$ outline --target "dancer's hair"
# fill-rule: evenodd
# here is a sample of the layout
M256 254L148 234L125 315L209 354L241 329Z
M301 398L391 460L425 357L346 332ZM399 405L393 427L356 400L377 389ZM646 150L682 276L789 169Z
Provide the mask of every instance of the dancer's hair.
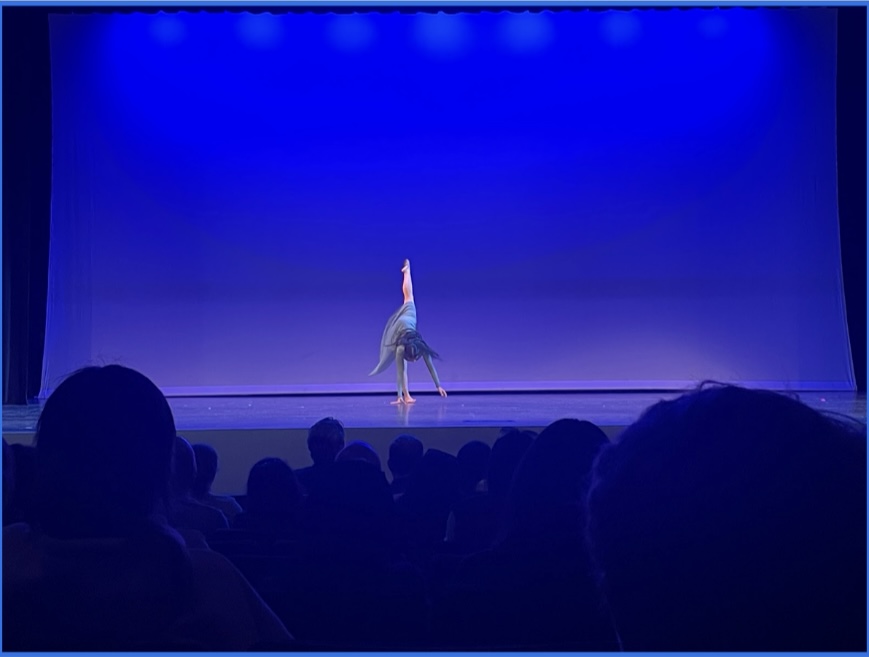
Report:
M439 354L432 349L425 341L417 330L408 329L399 334L393 346L397 347L403 346L405 350L405 358L409 360L414 360L427 355L433 358L440 358Z

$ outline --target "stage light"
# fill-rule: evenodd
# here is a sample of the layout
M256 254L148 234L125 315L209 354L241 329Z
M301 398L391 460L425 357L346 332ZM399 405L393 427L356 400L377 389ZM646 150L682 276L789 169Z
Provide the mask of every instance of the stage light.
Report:
M165 45L175 45L183 41L186 36L187 28L185 23L181 16L177 14L167 14L161 12L150 21L149 28L152 37L157 41Z
M470 28L464 15L460 14L446 14L442 12L436 13L421 13L415 18L414 35L416 43L433 56L444 58L453 58L459 56L468 50L471 39Z
M612 10L606 13L602 18L601 29L602 35L605 41L614 46L627 46L633 43L639 38L641 30L640 21L633 11Z
M728 22L720 10L710 10L702 16L698 23L698 27L701 33L706 37L712 39L718 38L724 35L728 29Z
M337 49L347 52L359 52L364 50L372 44L376 36L374 25L369 18L360 13L335 15L328 24L326 28L326 37L328 42Z
M553 42L554 36L554 29L550 17L544 13L523 12L519 13L504 13L499 22L497 30L499 39L504 46L511 50L522 53L529 53L541 51Z
M236 27L239 38L252 47L265 49L275 47L280 41L283 34L279 17L269 13L251 14L247 13L240 17Z

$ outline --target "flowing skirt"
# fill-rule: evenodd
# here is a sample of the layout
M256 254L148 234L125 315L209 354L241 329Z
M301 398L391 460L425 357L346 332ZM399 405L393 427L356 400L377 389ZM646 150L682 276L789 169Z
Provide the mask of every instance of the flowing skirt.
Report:
M405 302L387 321L381 340L379 363L369 375L370 376L383 372L395 358L396 344L399 335L408 330L416 330L417 321L416 308L414 301Z

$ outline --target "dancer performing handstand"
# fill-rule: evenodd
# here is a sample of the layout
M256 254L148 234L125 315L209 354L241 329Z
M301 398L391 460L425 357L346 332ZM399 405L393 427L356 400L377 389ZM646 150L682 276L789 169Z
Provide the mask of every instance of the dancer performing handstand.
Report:
M402 290L404 297L404 304L389 318L383 333L380 350L380 361L370 375L378 374L385 370L392 360L396 360L398 397L392 404L409 404L417 401L409 395L406 361L412 362L423 358L440 395L446 398L447 394L441 385L432 359L439 357L423 339L416 329L417 323L416 306L415 306L409 260L405 260L402 270L403 276Z

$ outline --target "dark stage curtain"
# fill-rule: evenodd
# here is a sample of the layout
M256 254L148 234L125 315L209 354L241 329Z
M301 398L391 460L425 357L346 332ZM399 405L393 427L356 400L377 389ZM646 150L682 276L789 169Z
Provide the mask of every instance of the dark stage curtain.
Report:
M44 343L47 289L51 174L51 89L48 20L46 9L4 7L2 11L3 141L3 309L3 404L21 404L37 396L40 388Z
M860 391L865 393L867 381L867 329L866 322L867 306L867 231L867 60L867 15L865 6L838 9L837 132L840 234L844 285L849 333L856 381Z

